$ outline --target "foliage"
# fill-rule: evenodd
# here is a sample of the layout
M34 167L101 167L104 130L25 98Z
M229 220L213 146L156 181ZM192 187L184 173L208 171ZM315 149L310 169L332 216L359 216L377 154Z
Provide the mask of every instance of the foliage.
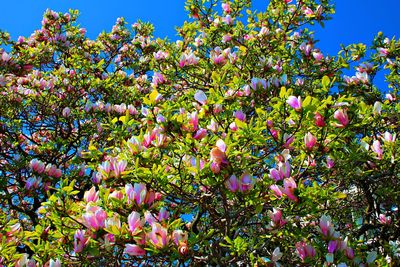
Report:
M345 47L335 56L325 55L318 47L309 25L322 24L335 12L329 0L271 0L264 13L251 10L251 0L237 0L222 3L212 0L188 0L186 6L191 18L178 29L180 39L175 42L153 38L151 24L138 22L130 26L120 17L110 33L104 32L95 40L88 39L77 23L78 12L73 10L65 14L46 11L41 27L30 36L11 40L7 33L1 31L0 42L4 48L0 52L0 236L0 260L3 266L67 265L100 266L133 265L169 265L347 266L394 266L399 264L400 223L398 210L400 199L398 140L395 135L399 130L399 92L400 42L378 33L371 47L359 43ZM373 84L376 74L385 69L389 93ZM353 77L344 76L354 68Z

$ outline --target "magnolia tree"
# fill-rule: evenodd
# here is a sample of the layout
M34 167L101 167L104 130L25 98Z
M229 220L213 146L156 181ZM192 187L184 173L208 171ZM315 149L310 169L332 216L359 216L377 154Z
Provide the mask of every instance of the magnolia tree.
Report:
M69 266L190 265L249 266L395 266L400 264L400 221L399 217L400 187L399 141L395 134L399 131L400 42L378 33L371 46L357 44L344 47L335 55L328 55L319 49L311 31L306 27L326 22L335 11L329 0L271 0L264 13L251 10L251 0L219 1L188 0L186 5L190 18L178 31L180 37L176 42L152 38L153 25L139 22L128 27L124 19L118 19L111 32L100 34L96 40L90 40L77 24L78 11L64 14L46 11L41 28L29 36L12 40L6 32L0 32L0 71L0 258L1 266ZM384 70L388 89L375 86L374 76Z

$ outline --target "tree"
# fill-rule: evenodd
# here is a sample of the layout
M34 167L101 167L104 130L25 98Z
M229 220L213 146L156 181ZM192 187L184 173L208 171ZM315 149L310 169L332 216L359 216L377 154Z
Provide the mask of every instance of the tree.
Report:
M103 32L96 40L87 39L84 28L77 27L77 10L64 14L46 11L41 28L29 37L11 41L7 33L2 32L0 42L5 48L0 51L0 166L1 188L0 259L3 266L65 265L100 266L151 265L194 265L327 266L340 263L344 266L394 266L400 263L399 183L398 130L400 105L398 101L400 42L378 33L372 45L356 44L345 47L335 56L325 55L318 47L309 26L324 23L335 11L329 0L280 1L271 0L265 12L252 12L250 0L237 0L230 2L187 0L186 7L191 17L178 31L181 38L176 42L153 38L151 24L138 22L129 27L121 17L110 33ZM374 83L375 74L387 68L386 80L391 90L386 96ZM343 74L345 69L355 69L355 76L348 77Z

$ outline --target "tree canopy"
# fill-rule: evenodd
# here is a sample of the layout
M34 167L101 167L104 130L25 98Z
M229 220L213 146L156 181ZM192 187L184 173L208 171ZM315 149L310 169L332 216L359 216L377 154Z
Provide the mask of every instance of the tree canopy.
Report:
M0 32L0 242L0 266L144 266L149 265L204 266L393 266L400 265L400 222L398 209L400 203L399 130L400 42L379 32L371 45L357 44L345 46L335 55L326 55L319 47L312 33L335 13L333 3L327 0L271 0L264 12L253 11L250 0L219 1L215 0L186 0L189 19L178 30L179 41L154 38L152 24L139 21L129 26L122 17L118 19L111 32L103 32L93 41L77 23L79 12L74 10L64 14L49 10L44 15L42 27L29 36L11 40L7 32ZM373 82L376 74L383 71L390 91L386 93Z

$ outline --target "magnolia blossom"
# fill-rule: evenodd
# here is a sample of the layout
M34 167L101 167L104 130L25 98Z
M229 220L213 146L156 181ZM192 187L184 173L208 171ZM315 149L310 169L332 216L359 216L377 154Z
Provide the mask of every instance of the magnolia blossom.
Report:
M193 52L190 52L182 54L181 59L180 57L179 67L182 68L186 66L194 65L198 64L199 58L194 55Z
M134 234L143 227L144 223L144 221L140 219L140 215L138 212L134 211L128 216L128 221L129 231L133 234Z
M225 152L227 147L223 140L219 139L216 144L216 147L213 148L210 153L212 164L212 166L210 167L214 168L213 172L216 173L217 173L220 171L221 167L225 166L229 163L228 162Z
M142 256L146 255L146 251L144 249L137 245L133 244L126 244L125 247L124 253L125 253L131 256Z
M265 79L256 78L252 78L251 81L250 87L254 90L261 89L266 89L267 87L267 83Z
M108 229L112 229L114 227L118 228L116 229L121 229L121 222L119 218L118 214L115 213L113 216L114 217L107 218L105 222L105 228Z
M229 14L231 11L230 4L228 1L227 3L223 3L221 4L223 11Z
M311 258L315 257L316 253L315 249L310 245L302 241L303 242L298 242L295 244L297 253L303 262L306 258Z
M288 222L282 218L282 211L277 209L273 208L273 211L269 211L268 213L271 220L270 224L272 228L280 228L286 224Z
M320 113L316 112L314 117L315 121L315 125L318 127L322 127L326 126L326 124L324 120L324 118Z
M320 229L322 233L325 237L331 236L334 232L333 224L332 224L330 216L322 215L320 219L320 224L319 222Z
M300 111L302 108L302 101L300 96L298 97L293 96L289 96L288 100L286 101L291 107L297 111Z
M270 189L276 194L274 195L280 199L283 195L283 194L280 187L277 185L274 184L270 186Z
M90 229L96 231L105 227L105 221L107 218L107 214L101 207L95 206L90 206L90 204L88 204L86 208L86 213L83 214L84 224Z
M231 192L235 192L239 191L240 192L244 192L248 191L252 189L254 184L254 180L252 176L251 175L247 173L243 173L240 178L239 180L236 176L237 175L231 175L229 179L225 182L226 186Z
M168 243L169 239L167 231L167 229L163 227L158 223L153 223L152 226L152 230L148 235L149 241L157 248L161 248L165 247Z
M246 119L246 117L245 112L244 114L242 110L237 110L239 111L235 111L234 114L235 118L239 120L244 122Z
M310 150L316 145L317 140L318 139L309 132L305 135L304 140L304 142L307 149Z
M349 122L349 119L346 110L345 110L340 109L336 110L334 114L334 118L340 122L338 123L333 124L337 127L342 128L343 128L347 126Z
M280 162L276 165L278 165L277 168L274 168L270 169L270 177L274 179L276 181L282 180L285 178L289 178L291 169L289 161L285 161L284 163Z
M87 244L89 242L89 238L87 237L85 237L85 230L77 229L74 235L74 252L77 253L82 252L84 248Z
M97 192L94 186L90 189L90 190L85 192L84 194L84 198L87 203L91 202L95 202L94 203L98 201L99 197L99 192Z
M187 232L185 232L181 230L174 230L172 234L172 238L174 242L178 247L178 250L181 255L183 255L187 254L188 250L187 243L188 236Z
M382 148L379 140L374 140L374 141L371 147L371 150L377 154L377 159L382 159L383 155L383 150Z
M283 193L290 199L296 202L298 201L298 199L296 195L295 196L295 191L297 187L297 185L293 178L291 177L289 178L284 179L284 187L285 188L281 189L282 193Z
M328 156L327 155L326 162L327 168L329 169L333 168L335 164L333 159Z
M110 167L113 172L115 177L118 178L119 178L121 174L125 169L127 166L127 161L125 160L118 160L115 158L113 158L110 162Z
M384 141L391 143L395 142L396 138L397 133L396 135L396 133L392 135L392 134L386 131L387 132L385 132L383 137Z
M150 204L154 201L155 197L155 196L154 192L148 192L145 184L137 183L135 183L133 187L131 184L129 184L125 185L125 191L128 198L128 204L131 204L134 200L138 206L140 206L144 204Z

